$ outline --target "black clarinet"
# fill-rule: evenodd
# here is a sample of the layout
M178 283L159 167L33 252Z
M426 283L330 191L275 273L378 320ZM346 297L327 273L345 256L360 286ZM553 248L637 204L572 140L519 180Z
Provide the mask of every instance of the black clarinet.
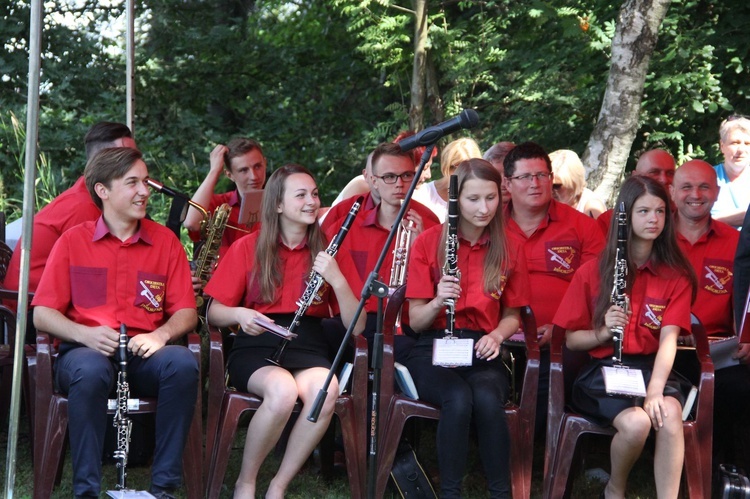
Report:
M117 447L114 453L118 475L117 490L126 490L127 464L132 427L132 421L128 416L129 385L127 379L127 329L125 324L121 324L120 329L118 354L119 356L119 366L117 384L117 388L116 411L114 417L114 425L116 429L117 439Z
M445 249L445 260L442 271L444 275L449 275L455 277L460 281L461 274L458 268L458 254L459 244L457 231L458 229L458 180L456 175L450 175L448 210L448 228ZM446 299L444 303L446 307L446 336L453 337L455 326L455 299Z
M307 285L301 297L296 303L298 308L291 323L287 329L291 338L296 337L295 330L300 324L302 318L317 296L320 289L324 281L323 277L318 273L313 270L311 270L307 280ZM352 206L345 220L325 251L330 255L334 257L347 234L360 208L364 199L361 195ZM265 359L276 365L282 365L285 351L290 341L285 334L271 358ZM264 328L265 324L259 323ZM279 334L272 330L270 331Z
M625 210L625 204L621 202L616 213L617 221L617 242L616 255L614 269L614 281L611 296L611 300L613 304L621 307L627 312L628 306L628 298L626 293L628 269L627 256L627 214ZM622 349L624 330L621 326L612 327L614 352L612 359L618 365L622 363Z

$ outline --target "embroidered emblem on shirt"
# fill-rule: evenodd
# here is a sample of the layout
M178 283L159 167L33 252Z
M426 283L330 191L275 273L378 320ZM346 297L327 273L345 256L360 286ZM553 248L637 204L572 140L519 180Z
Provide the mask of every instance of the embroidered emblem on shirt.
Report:
M718 295L728 294L732 288L732 281L733 277L732 266L732 262L724 260L712 259L704 259L704 264L702 269L700 269L700 286L705 290L713 294Z
M137 282L135 306L140 307L149 312L159 312L163 311L163 304L165 292L165 280L157 278L149 278L141 277Z
M504 291L504 289L507 283L508 278L507 275L502 275L500 278L500 284L499 288L491 293L490 292L490 297L496 301L499 301Z
M646 297L641 315L641 325L653 331L660 330L665 309L667 304L665 300L654 299Z
M567 275L572 275L579 266L580 262L580 251L578 245L571 241L550 241L545 244L546 253L544 255L548 271L558 274Z

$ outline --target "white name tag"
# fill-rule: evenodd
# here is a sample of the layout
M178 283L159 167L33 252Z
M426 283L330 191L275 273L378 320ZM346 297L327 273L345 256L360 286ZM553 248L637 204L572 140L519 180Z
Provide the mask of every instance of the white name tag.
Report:
M470 339L452 338L443 338L441 339L434 339L433 344L433 352L432 361L433 365L447 367L472 366L474 340Z
M140 400L136 398L128 398L127 403L128 410L133 411L139 409ZM116 410L117 406L117 399L108 399L108 410L112 411Z
M634 397L646 397L646 389L642 371L639 369L633 369L622 366L617 366L613 367L603 366L602 370L607 394L612 395L620 395Z

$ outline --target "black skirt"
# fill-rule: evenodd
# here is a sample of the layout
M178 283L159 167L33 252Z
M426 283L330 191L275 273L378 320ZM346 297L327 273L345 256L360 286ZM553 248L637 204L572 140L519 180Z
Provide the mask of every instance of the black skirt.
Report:
M642 407L645 398L614 395L610 395L606 393L604 380L601 367L606 366L613 366L612 358L592 359L588 365L584 366L574 383L572 391L571 406L588 419L602 426L609 426L617 415L624 410L631 407ZM671 371L664 388L663 395L676 398L683 407L692 386L691 382L675 371ZM656 355L623 355L623 364L629 367L642 370L646 388L649 384Z
M283 339L273 333L267 332L257 336L253 336L240 332L235 339L228 360L228 369L231 385L241 391L246 391L248 381L252 374L262 367L275 365L267 359L273 356ZM312 317L303 317L295 331L298 337L290 341L285 350L282 362L282 367L290 371L315 367L331 368L331 363L328 357L328 344L321 323L323 319ZM265 314L279 325L286 327L290 324L294 316L293 314Z

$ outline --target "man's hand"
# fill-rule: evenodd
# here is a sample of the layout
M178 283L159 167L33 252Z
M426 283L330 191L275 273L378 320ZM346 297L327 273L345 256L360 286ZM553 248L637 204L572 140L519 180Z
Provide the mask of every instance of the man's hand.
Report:
M750 360L750 343L742 343L738 345L738 350L733 357L736 359L738 359L741 364L747 364Z
M133 354L144 358L148 358L167 344L168 339L168 335L164 334L157 329L151 333L145 333L136 335L131 338L128 344L128 348Z
M539 348L546 345L550 342L553 328L553 324L546 324L537 328L537 336Z
M97 326L89 328L80 340L80 343L107 356L113 356L119 345L119 332L107 326Z

